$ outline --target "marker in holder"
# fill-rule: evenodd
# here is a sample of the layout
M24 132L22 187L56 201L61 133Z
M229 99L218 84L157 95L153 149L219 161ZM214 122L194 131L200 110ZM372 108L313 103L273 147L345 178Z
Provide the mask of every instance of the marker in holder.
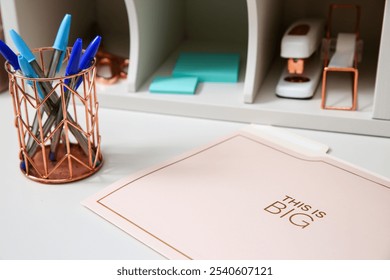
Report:
M98 104L95 85L96 73L95 62L88 68L76 74L67 76L60 74L53 78L27 78L19 71L15 71L7 61L6 67L9 77L9 90L13 100L15 119L15 125L17 129L20 152L20 169L27 177L38 182L54 184L59 183L67 183L85 178L93 174L101 168L103 160L100 148L101 137L99 133L98 116ZM34 49L34 54L43 72L47 72L53 52L53 47ZM52 139L61 132L60 140L56 147L55 154L50 152ZM64 82L68 79L73 80L82 80L81 85L73 90L74 83ZM64 62L66 64L69 58L70 49L68 49ZM61 117L59 122L58 117L59 113ZM47 88L51 89L48 93Z

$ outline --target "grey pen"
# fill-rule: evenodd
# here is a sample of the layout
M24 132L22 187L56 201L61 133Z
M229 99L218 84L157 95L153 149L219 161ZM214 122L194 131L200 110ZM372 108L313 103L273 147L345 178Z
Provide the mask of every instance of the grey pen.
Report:
M68 45L68 41L70 29L71 21L71 15L67 14L66 14L63 19L58 30L53 46L52 46L54 51L53 52L51 60L48 71L47 77L51 78L55 76L55 74L59 72L61 66L64 58L65 57L66 49Z
M53 49L54 49L47 76L49 78L54 77L56 73L58 73L65 55L68 42L69 33L70 31L71 15L66 14L61 23L59 28L53 45ZM38 120L38 111L34 117L32 125L32 132L35 136L38 132L39 127ZM31 134L27 142L27 149L31 148L32 144L34 140Z
M31 134L27 143L32 145L27 146L27 153L31 156L35 153L36 147L33 153L29 152L33 146L37 147L37 143L34 139L34 137L39 137L39 125L38 116L42 116L43 112L39 108L34 118L33 123L33 128L31 128L37 132L32 136ZM26 59L22 55L18 55L18 63L20 66L21 71L25 77L30 78L37 78L37 76ZM40 84L32 81L31 79L26 82L33 88L33 90L37 92L40 100L44 99L43 91ZM47 113L50 119L50 114L55 111L45 102L43 105L43 110ZM21 163L21 168L26 171L26 164L23 160ZM50 126L49 129L50 131Z
M82 41L79 37L75 42L72 48L72 52L71 52L65 72L65 77L73 75L79 73L79 67L80 59L82 51ZM60 127L53 136L51 143L49 157L50 161L55 161L56 157L56 152L59 142L62 131L62 127ZM65 109L67 109L71 94L70 95L68 87L73 90L75 90L76 81L77 77L65 79L64 84L67 85L63 87L65 98ZM61 105L58 110L57 116L55 124L57 127L63 119L63 108Z

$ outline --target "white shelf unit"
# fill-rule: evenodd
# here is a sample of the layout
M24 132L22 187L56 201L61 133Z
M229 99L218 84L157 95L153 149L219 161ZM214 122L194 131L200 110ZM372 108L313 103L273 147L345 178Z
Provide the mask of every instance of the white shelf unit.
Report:
M72 40L76 37L93 35L92 26L96 26L103 37L103 45L106 50L130 57L129 78L111 86L98 85L98 93L101 106L121 109L136 110L196 117L304 128L390 137L390 96L387 92L390 87L387 76L390 71L388 64L390 53L390 12L387 1L353 0L348 1L330 0L313 1L309 0L91 0L80 1L42 0L31 1L14 0L0 0L5 30L15 28L34 47L52 44L59 23L65 13L72 13ZM333 2L356 4L362 7L361 36L364 42L363 60L359 67L358 111L321 110L321 94L319 86L314 97L309 100L278 99L275 94L275 87L285 62L279 57L280 41L285 28L299 18L318 17L326 19L329 6ZM158 75L170 75L180 51L237 52L241 54L241 68L239 83L200 83L195 95L161 94L149 93L148 88L153 78ZM345 77L331 77L329 91L330 103L348 102L350 93L348 88L340 91L348 82ZM334 29L344 31L343 27L350 26L349 18L355 19L346 12L345 16L335 18Z
M69 42L69 47L73 44L75 39L79 37L83 39L85 46L95 35L100 34L104 36L102 44L105 49L116 54L124 56L128 56L130 43L129 26L126 6L123 0L85 0L81 1L73 0L66 1L60 0L36 0L32 1L18 0L0 0L0 7L2 16L6 42L13 47L13 43L9 35L9 30L14 29L19 32L31 48L35 48L52 45L54 41L60 23L66 13L71 14L72 18Z

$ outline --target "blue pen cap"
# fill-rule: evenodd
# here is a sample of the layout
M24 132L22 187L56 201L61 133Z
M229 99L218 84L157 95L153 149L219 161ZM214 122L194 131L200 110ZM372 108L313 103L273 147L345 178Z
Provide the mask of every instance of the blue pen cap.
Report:
M1 39L0 42L0 52L7 61L11 64L15 71L20 69L20 67L17 56Z
M58 73L60 69L65 56L65 52L68 44L68 40L70 31L71 20L71 16L70 14L66 14L62 21L56 36L55 41L53 45L53 48L59 51L62 51L59 61L57 65L56 72Z
M81 58L79 66L80 71L81 71L90 67L91 63L95 56L98 50L101 40L101 36L96 36L93 41L89 44ZM82 79L78 79L77 83L76 84L75 89L77 89L80 85L82 81Z
M81 71L89 67L97 52L101 41L101 36L96 36L90 44L89 44L81 58L79 67Z
M30 49L21 37L15 30L11 29L10 31L10 35L15 45L19 51L20 53L29 63L35 60L36 59L34 55L31 51Z
M53 46L53 48L54 48L61 51L66 51L67 45L68 45L68 41L70 30L71 20L71 16L70 14L66 14L63 19L58 30Z
M38 78L38 76L36 72L35 72L30 64L24 56L20 55L18 55L18 61L21 69L24 75L29 78ZM42 99L44 99L44 96L40 87L38 83L37 87L39 96ZM32 85L33 84L30 80L28 83L28 84Z
M75 74L79 72L79 64L82 51L82 39L78 38L77 38L72 48L68 63L66 67L65 74L67 76ZM65 84L69 85L70 81L70 79L65 79Z
M38 76L26 58L22 55L18 55L18 61L21 69L24 75L25 76L29 78L38 78Z
M65 74L66 76L75 74L79 72L79 66L82 49L82 39L78 38L77 38L73 46L65 72Z

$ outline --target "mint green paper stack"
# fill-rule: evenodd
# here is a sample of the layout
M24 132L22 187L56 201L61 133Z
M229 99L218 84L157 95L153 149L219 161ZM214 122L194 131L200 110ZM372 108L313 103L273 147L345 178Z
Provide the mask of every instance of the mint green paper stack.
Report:
M235 53L211 53L189 52L184 52L180 54L175 66L171 77L156 77L152 82L149 88L150 92L159 93L172 93L193 94L195 93L198 82L209 82L232 83L236 83L238 80L240 59L240 55Z

